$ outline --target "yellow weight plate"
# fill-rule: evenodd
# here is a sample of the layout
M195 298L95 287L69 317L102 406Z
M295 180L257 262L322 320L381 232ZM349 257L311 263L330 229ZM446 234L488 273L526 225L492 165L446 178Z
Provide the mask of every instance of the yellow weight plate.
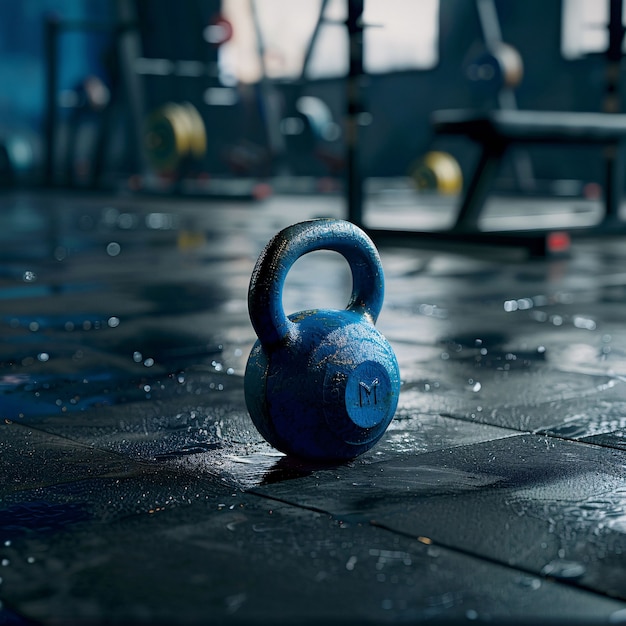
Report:
M179 104L173 103L165 106L164 113L167 118L171 121L174 131L176 151L180 158L186 157L190 152L192 140L192 123L185 108Z
M447 152L437 151L430 151L412 169L411 174L415 184L418 189L436 191L444 195L453 195L461 192L463 183L462 171L458 163L454 157Z
M206 153L207 147L207 137L206 130L203 119L195 106L189 102L184 102L181 107L187 115L190 126L190 148L191 156L198 159L203 157Z
M144 138L146 153L151 163L157 170L164 171L173 170L177 168L182 160L189 157L200 159L206 154L207 144L206 128L199 112L190 102L180 103L167 103L152 113L148 118L145 125Z
M147 157L152 165L159 170L174 169L180 160L180 139L177 135L179 125L172 113L170 107L166 105L153 112L148 118L145 124L144 135L144 145Z

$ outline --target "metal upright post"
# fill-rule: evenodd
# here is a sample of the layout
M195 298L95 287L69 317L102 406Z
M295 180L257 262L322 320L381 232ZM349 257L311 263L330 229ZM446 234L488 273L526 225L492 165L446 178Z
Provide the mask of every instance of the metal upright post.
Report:
M504 42L496 5L494 0L476 0L477 12L486 49L493 55L497 55L500 48ZM511 156L515 181L520 189L528 191L535 189L536 183L533 165L529 153L518 148L513 150ZM498 90L497 101L497 107L502 110L518 110L518 105L514 87L505 84Z
M623 6L623 0L610 0L609 21L608 27L609 35L609 43L606 54L607 59L606 78L607 76L604 109L606 113L618 113L621 108L619 89L623 41L626 30L622 22ZM605 223L618 219L623 185L623 177L621 171L621 143L617 141L605 149Z
M44 28L44 45L46 56L46 72L45 133L45 157L43 177L44 185L48 187L54 185L55 162L57 127L58 70L58 41L59 23L56 17L48 16L45 21Z
M364 0L348 0L348 14L346 22L349 36L349 67L346 98L347 102L345 137L346 145L346 163L347 167L346 188L348 211L348 220L358 225L363 225L363 180L359 157L359 116L363 111L363 107L361 83L363 74L363 16Z
M120 80L124 93L128 110L128 117L132 139L129 141L137 170L143 175L149 170L144 149L144 137L143 133L145 110L145 95L143 82L139 78L136 71L136 61L141 55L141 48L142 44L138 24L136 10L136 3L132 0L116 0L116 18L121 27L116 34L116 54L119 64Z

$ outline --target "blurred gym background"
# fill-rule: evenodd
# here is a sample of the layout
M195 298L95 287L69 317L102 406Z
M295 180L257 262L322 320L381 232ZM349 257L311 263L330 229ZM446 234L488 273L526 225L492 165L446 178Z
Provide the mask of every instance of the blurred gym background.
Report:
M347 0L182 0L118 0L112 3L83 0L24 0L0 5L0 186L45 186L229 195L262 195L270 189L336 192L346 184L347 76L350 66ZM475 146L459 137L434 136L429 115L440 108L505 109L608 112L619 110L619 66L610 55L610 2L594 0L475 0L366 0L363 10L363 72L358 82L359 102L355 115L359 131L359 167L362 178L410 178L430 151L444 152L466 175L475 158ZM528 147L524 154L532 179L557 194L594 196L603 180L602 159L589 157L598 148ZM503 188L520 182L514 159L504 164L498 184ZM421 178L417 184L447 190L435 165L434 181ZM499 39L506 46L500 59L492 44ZM460 180L454 179L451 189L458 192Z

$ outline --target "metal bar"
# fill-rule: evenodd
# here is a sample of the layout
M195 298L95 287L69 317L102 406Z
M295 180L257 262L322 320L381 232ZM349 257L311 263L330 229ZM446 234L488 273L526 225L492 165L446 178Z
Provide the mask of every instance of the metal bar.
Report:
M54 16L48 16L44 25L44 47L46 54L46 102L44 130L45 134L45 156L43 182L46 187L54 184L57 125L57 103L58 81L58 51L57 44L59 28L59 22Z
M625 28L622 21L623 7L623 0L610 0L609 11L608 34L608 45L606 53L606 81L604 105L604 111L610 113L615 113L619 112L621 108L620 95L620 83L621 63L623 54L622 47L624 38Z
M607 62L606 71L606 89L604 103L604 112L612 114L618 113L621 109L620 86L621 60L623 55L622 51L625 29L623 23L623 0L610 0L608 29L609 41L606 53ZM604 221L608 223L618 221L623 185L623 176L621 170L621 143L618 141L606 147L604 151L605 165L605 185L604 189L605 211Z
M319 33L324 22L324 14L329 0L322 0L318 18L306 50L299 79L300 82L304 82L306 78L306 73Z
M263 34L259 20L257 3L253 0L248 1L256 38L256 47L261 73L259 84L260 95L264 106L263 116L266 138L270 152L277 163L278 174L283 175L288 172L287 149L285 139L280 129L281 115L279 98L273 85L268 76L265 56L266 50Z
M502 35L496 8L493 0L477 0L476 5L482 32L486 47L490 52L494 52L499 44L502 43Z
M465 192L454 227L454 231L465 232L478 230L480 216L499 168L501 159L508 145L504 142L497 141L493 139L484 145L479 160L469 185Z
M363 180L359 157L359 116L363 111L361 81L363 74L363 16L364 0L348 0L348 14L346 22L349 38L349 68L347 80L346 106L346 153L347 181L346 185L347 195L348 220L358 225L363 225Z
M127 103L130 126L133 137L130 143L137 169L142 175L148 170L146 157L143 147L144 140L143 133L143 123L145 112L145 106L144 97L145 91L142 83L134 71L136 59L140 56L141 44L139 33L133 29L123 29L118 32L116 44L116 52L119 63L120 78L123 85ZM116 6L118 22L122 24L137 23L136 16L135 3L130 0L117 0Z
M530 256L537 258L566 256L570 252L569 239L569 233L551 230L539 231L484 231L463 233L448 230L444 231L423 231L370 228L365 230L377 246L402 246L415 247L416 243L422 247L431 247L435 249L450 246L457 251L460 247L473 248L486 246L503 248L509 253L513 247L524 251ZM557 248L552 246L551 242L555 235L565 237L566 245Z
M620 145L617 143L606 147L604 152L605 160L605 184L604 191L605 213L604 220L608 222L618 220L621 201L623 179L621 170Z
M498 48L503 42L502 33L496 6L494 0L476 0L476 6L483 37L487 50L493 54L498 53ZM532 161L527 151L518 149L514 149L511 154L515 179L521 190L528 191L533 190L536 186ZM502 110L518 110L518 105L514 89L504 86L499 92L497 96L498 107Z

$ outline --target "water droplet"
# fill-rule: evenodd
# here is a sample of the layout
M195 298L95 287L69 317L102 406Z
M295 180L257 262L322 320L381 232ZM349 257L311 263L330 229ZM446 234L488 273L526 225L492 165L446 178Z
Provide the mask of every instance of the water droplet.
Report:
M132 214L128 213L121 213L118 218L117 222L119 227L122 229L132 229L135 224L135 218Z
M35 563L35 558L31 556L30 555L27 559L27 563L31 564Z
M472 621L478 619L478 612L473 609L468 609L465 614L467 619Z
M151 386L149 384L145 384L143 388L143 390L147 393L151 391Z
M23 275L23 281L26 282L33 282L35 281L37 277L35 273L31 271L25 271Z
M111 242L106 246L106 251L108 255L114 257L119 255L121 251L121 246L116 242Z
M119 213L118 209L114 207L108 207L103 210L102 218L105 224L109 226L113 226L116 224Z
M185 383L186 378L184 372L179 372L177 375L176 379L178 383L182 384Z
M545 346L541 345L539 347L538 345L537 351L539 354L543 354L547 351L546 350Z
M346 563L346 569L349 571L353 571L357 562L358 558L354 555L350 557Z
M120 320L117 316L113 316L108 319L107 323L110 328L115 328L119 326L120 324Z
M234 368L230 367L226 370L227 375L233 375L235 371Z
M472 387L472 391L475 392L476 392L480 391L482 387L481 383L477 381L474 384Z
M516 580L520 586L528 588L532 590L538 590L541 586L541 580L537 578L530 576L522 576Z
M133 354L133 358L134 362L139 363L143 360L143 356L141 352L137 351L136 350Z
M584 565L580 563L563 559L555 559L544 566L541 571L543 575L561 579L566 579L571 580L581 578L586 573L586 569Z
M0 565L4 567L8 566L10 563L9 559L5 558L0 561Z
M5 540L4 545L6 547L10 547L11 545L11 540Z
M34 321L29 323L29 330L32 332L37 332L39 329L39 323Z
M48 353L44 352L37 354L37 356L38 360L41 362L47 362L49 359L50 358Z
M153 358L149 357L145 359L143 364L144 364L145 367L151 367L155 364L155 360Z
M592 331L596 329L596 322L592 319L581 316L574 316L573 323L576 328L579 328Z

